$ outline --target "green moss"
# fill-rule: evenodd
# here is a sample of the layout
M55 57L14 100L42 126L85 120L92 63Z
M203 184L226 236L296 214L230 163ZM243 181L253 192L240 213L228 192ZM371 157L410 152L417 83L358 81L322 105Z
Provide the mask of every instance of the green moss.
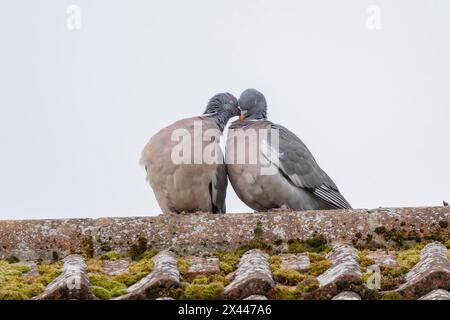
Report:
M272 272L274 272L281 268L281 257L276 255L272 255L274 256L270 256L268 261Z
M227 274L235 270L240 260L240 256L235 252L220 252L215 254L217 255L215 256L219 257L220 262L219 267L220 265L220 269L223 274Z
M10 264L7 264L2 273L2 275L7 276L18 276L29 271L30 269L30 267L23 265L19 263L9 263Z
M305 277L304 278L298 285L296 289L296 292L303 293L309 293L319 288L319 281L314 277L309 275Z
M297 284L305 278L305 275L295 270L284 270L280 269L281 265L281 257L275 255L269 257L269 264L275 281L281 284L288 285L292 286Z
M187 273L188 273L190 266L190 264L189 260L183 257L179 257L178 260L178 267L180 274L183 278L186 277Z
M273 250L272 246L266 242L259 238L256 238L252 240L247 244L242 246L235 250L235 254L236 254L240 257L248 251L254 249L259 249L267 252L270 254Z
M103 257L104 260L117 260L123 258L123 256L120 252L114 251L110 251L106 253L105 253Z
M382 276L380 285L381 287L381 291L386 291L393 290L399 287L403 282L403 277L395 278L391 278Z
M308 256L309 256L310 262L314 262L326 260L326 258L323 254L315 253L309 253Z
M315 257L316 260L314 261L311 260L310 268L309 273L314 276L317 276L321 274L330 268L332 264L331 263L331 262L326 259L325 258L324 256L322 260L318 260L317 261L318 257Z
M93 285L92 290L93 294L98 298L104 300L108 300L112 298L111 292L102 287L94 286Z
M184 288L183 298L189 300L208 300L221 299L222 297L224 287L221 283L217 282L206 284L200 284L194 283L186 285L185 290Z
M222 273L227 274L233 271L235 269L232 266L227 263L223 262L220 262L219 265L220 269Z
M382 267L381 274L381 290L386 291L393 290L397 288L402 284L404 280L404 276L410 269L414 264L410 262L405 262L409 259L405 259L400 266L396 267L386 266ZM405 255L408 256L409 253Z
M112 297L118 297L124 295L128 293L127 289L121 288L116 288L118 289L114 289L111 291Z
M15 256L8 256L10 257L6 258L6 261L11 264L20 262L20 259Z
M397 260L398 266L396 267L386 266L381 268L381 290L386 291L393 290L399 287L404 281L404 276L420 259L420 251L422 247L423 249L423 244L420 244L415 247L410 249L399 251L397 253Z
M296 300L298 297L297 292L288 288L284 287L277 286L269 292L268 296L269 300Z
M427 243L430 243L428 242L422 242L417 244L414 246L414 250L415 248L420 254L420 251L424 248Z
M121 274L114 277L115 280L124 284L128 287L134 284L149 274L145 272L132 273L130 272L127 273Z
M327 242L327 239L322 235L315 234L310 238L305 241L305 243L309 252L321 252L328 251L331 249L330 248L326 246Z
M87 258L92 258L94 255L94 251L93 240L91 235L87 235L82 238L81 249L82 254Z
M317 276L321 274L331 267L331 262L327 260L324 254L313 253L309 253L310 265L310 267L309 274L313 276Z
M208 277L204 276L200 276L198 277L197 277L190 283L195 284L201 285L202 284L207 284L211 282L209 281Z
M0 260L0 300L24 300L29 299L40 294L44 291L46 285L59 275L60 265L56 264L50 267L45 268L43 267L37 269L41 271L41 274L37 276L25 276L22 275L30 270L28 266L17 263L9 263L3 260ZM56 268L59 271L55 271Z
M396 292L388 292L384 294L383 293L381 300L403 300L403 296L400 293Z
M402 276L408 272L409 270L408 268L404 267L393 267L387 266L383 268L382 272L382 276L390 278L397 278Z
M158 254L158 251L154 249L150 249L141 255L141 259L150 259L154 257L154 256Z
M16 287L17 288L13 288L9 289L6 287L2 287L0 290L0 300L25 300L30 299L30 297Z
M126 287L124 284L114 280L113 281L114 277L113 276L109 276L104 274L92 274L91 273L90 278L91 283L95 286L101 287L109 291L119 288L120 289L126 289Z
M450 249L450 240L448 240L443 244L445 245L447 249Z
M286 285L295 285L299 283L301 281L305 279L305 275L304 275L299 272L295 270L281 270L279 269L274 272L273 273L273 277L276 282Z
M120 282L124 284L128 287L132 285L140 280L146 276L152 271L154 264L152 260L148 259L142 259L138 261L132 261L129 266L128 272L114 277L114 280Z
M183 298L183 289L180 287L173 287L173 286L169 288L163 288L157 291L156 295L158 296L156 297L170 297L174 299L179 299Z
M359 263L361 267L364 270L368 267L375 264L375 262L374 260L367 257L368 252L365 250L361 251L360 251L358 255L359 255Z
M390 230L385 232L384 235L384 239L387 241L391 241L395 242L398 246L402 246L403 245L403 241L408 239L408 237L406 233L403 229L399 231L398 231L394 228L393 228Z
M111 299L112 297L116 297L121 295L126 292L127 286L123 283L115 280L114 281L115 277L103 274L90 274L89 276L90 280L94 287L93 293L100 299Z
M0 260L0 300L25 300L37 295L42 291L44 287L32 281L27 281L31 278L26 279L21 275L26 272L29 271L29 267L16 263L10 263L6 261Z
M137 260L141 259L143 254L147 251L148 247L148 243L146 238L142 236L138 236L137 239L136 243L132 244L130 250L130 256L132 260Z
M100 259L89 259L87 262L87 269L91 281L96 290L94 293L99 299L108 299L108 297L117 297L127 293L126 288L134 284L150 273L153 267L153 260L143 258L138 261L131 261L127 272L116 276L112 276L105 273L102 266L104 260Z
M88 273L103 273L103 261L100 259L95 259L94 258L86 260L87 270Z
M315 253L324 252L328 252L332 249L327 246L327 239L322 235L318 235L316 234L303 242L298 239L292 239L288 241L288 252L291 253L313 252Z
M288 242L288 252L291 253L302 253L307 251L303 244L300 240L296 239L295 239Z
M143 260L139 261L135 261L131 263L128 272L117 276L111 276L104 273L90 273L89 276L95 290L93 291L96 296L101 299L108 299L120 296L126 293L126 289L144 277L150 272L153 265L152 261L148 260Z
M202 285L214 283L220 283L224 286L228 285L230 281L225 277L219 274L215 274L213 275L203 276L199 276L195 278L191 281L191 284L195 284Z
M48 264L38 264L37 267L38 271L40 275L39 275L37 280L45 286L46 286L59 276L61 273L61 264L59 261L58 263Z
M362 281L365 283L367 283L368 280L370 276L371 275L367 273L363 273L362 276Z
M409 270L416 264L420 261L420 250L416 247L411 249L400 251L397 252L397 262L399 266L399 267L408 269Z

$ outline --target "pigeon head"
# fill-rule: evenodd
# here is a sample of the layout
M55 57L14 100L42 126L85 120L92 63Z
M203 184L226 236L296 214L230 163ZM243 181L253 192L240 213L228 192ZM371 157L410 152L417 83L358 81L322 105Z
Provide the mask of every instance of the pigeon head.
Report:
M246 89L241 95L239 99L239 105L241 112L240 120L252 120L267 119L267 104L264 95L260 92L254 89Z
M240 112L237 99L232 94L228 93L219 93L214 96L209 100L208 104L204 113L205 116L209 116L214 118L222 131L231 117L239 116Z

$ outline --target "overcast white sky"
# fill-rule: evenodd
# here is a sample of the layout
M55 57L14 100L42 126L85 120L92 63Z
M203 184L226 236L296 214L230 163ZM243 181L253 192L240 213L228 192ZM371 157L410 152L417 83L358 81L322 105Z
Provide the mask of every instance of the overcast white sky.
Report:
M2 0L0 8L0 219L8 219L156 215L160 210L145 179L145 170L138 165L141 149L156 131L178 119L200 114L209 98L217 92L229 91L237 96L248 87L258 88L268 99L270 119L291 129L307 144L321 166L332 178L354 207L367 208L382 206L422 206L441 205L443 199L450 200L450 3L446 0L311 0L307 1L205 0L124 1L114 0ZM81 7L81 30L68 30L66 9L71 3ZM367 28L368 5L376 5L380 8L381 30ZM227 200L228 212L247 212L252 211L239 201L230 186Z

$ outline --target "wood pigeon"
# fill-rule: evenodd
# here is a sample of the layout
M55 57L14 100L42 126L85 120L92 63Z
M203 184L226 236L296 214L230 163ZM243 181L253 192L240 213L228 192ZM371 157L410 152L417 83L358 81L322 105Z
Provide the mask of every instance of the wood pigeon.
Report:
M227 140L226 153L227 169L230 181L239 198L251 208L258 211L287 209L296 210L312 210L346 208L352 207L340 193L338 188L328 175L319 166L311 153L302 141L293 133L284 127L273 123L267 120L267 103L263 94L254 89L246 89L239 98L239 106L241 113L240 120L233 122L230 126ZM252 158L252 152L257 154ZM273 169L264 171L268 167Z
M152 137L143 150L140 163L145 166L147 173L147 179L153 190L159 205L164 213L200 212L226 213L225 201L227 184L226 167L220 145L220 137L229 119L239 115L238 103L236 98L228 93L220 93L211 98L203 115L180 120L161 130Z

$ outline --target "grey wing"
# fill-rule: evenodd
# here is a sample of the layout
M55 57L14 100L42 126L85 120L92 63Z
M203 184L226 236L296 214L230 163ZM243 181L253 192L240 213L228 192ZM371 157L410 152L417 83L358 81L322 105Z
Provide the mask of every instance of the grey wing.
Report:
M340 193L336 185L326 173L319 167L310 151L302 141L293 133L287 129L279 125L271 124L271 130L272 134L274 129L278 131L279 137L279 150L274 150L274 146L269 143L270 153L266 154L267 148L263 148L262 153L271 163L278 167L283 176L287 179L294 185L301 188L310 190L314 195L320 198L336 208L351 208L351 206ZM277 161L274 161L273 155L277 155Z
M227 184L228 183L227 176L226 166L222 164L217 167L213 177L211 184L211 196L213 208L213 213L226 213L226 202L225 204Z
M213 213L226 213L226 202L225 204L227 186L228 182L227 169L224 160L223 154L220 154L222 162L217 165L216 169L213 173L212 180L210 184L210 192L212 204L212 208Z

